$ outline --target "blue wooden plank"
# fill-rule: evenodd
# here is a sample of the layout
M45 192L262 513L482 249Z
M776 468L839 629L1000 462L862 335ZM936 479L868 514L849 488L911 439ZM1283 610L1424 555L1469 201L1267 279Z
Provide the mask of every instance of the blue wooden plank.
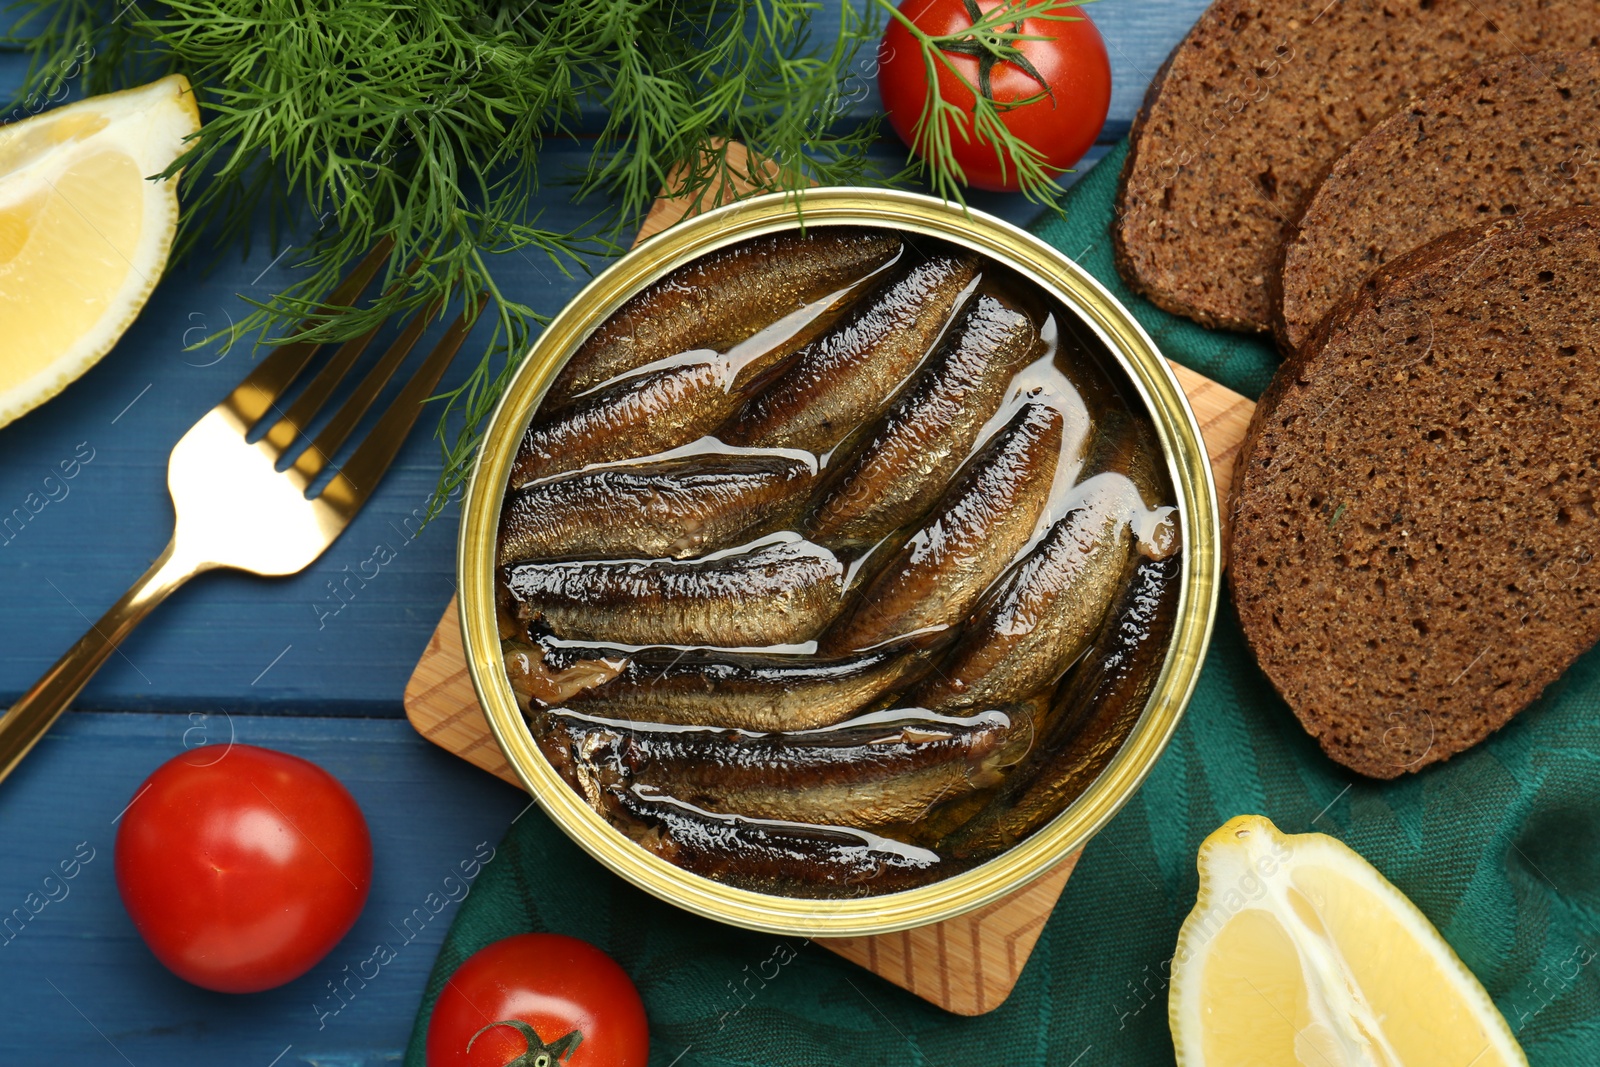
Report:
M212 1065L222 1062L265 1067L290 1047L278 1064L385 1064L398 1058L434 957L465 890L444 880L464 862L486 855L529 801L525 794L423 742L404 722L350 719L233 717L237 739L311 758L342 780L360 804L374 836L375 872L369 901L352 932L310 973L278 990L246 996L213 994L189 985L163 969L140 941L118 899L113 874L114 821L150 770L200 737L196 723L175 715L80 714L67 717L0 789L0 916L24 908L61 861L91 856L74 877L47 890L56 900L0 936L0 1063L11 1065L121 1064ZM379 943L389 943L396 955L343 1006L327 988L362 966ZM214 743L228 739L228 721L220 716L202 725Z

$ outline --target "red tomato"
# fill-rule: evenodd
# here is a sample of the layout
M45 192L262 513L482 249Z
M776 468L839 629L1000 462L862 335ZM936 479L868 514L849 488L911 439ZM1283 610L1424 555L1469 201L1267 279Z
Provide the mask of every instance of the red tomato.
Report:
M506 938L477 951L452 974L436 1002L429 1024L426 1051L428 1067L507 1067L513 1063L533 1067L645 1067L649 1051L648 1028L643 1004L627 973L605 953L581 940L556 934L524 934Z
M177 975L206 989L232 993L255 992L284 984L309 970L337 944L357 919L367 896L373 866L368 828L356 802L336 779L315 764L289 754L234 744L223 750L208 746L184 752L159 767L144 783L121 819L115 846L115 871L120 894L137 930L160 961Z
M1110 102L1111 74L1104 42L1082 7L1064 7L1058 10L1075 15L1078 21L1026 19L1022 31L1051 39L1018 42L1016 46L1045 84L1013 62L995 62L990 69L992 98L1002 105L1038 95L1048 87L1048 95L1032 103L1000 111L1001 121L1020 139L1043 153L1045 165L1057 174L1073 166L1093 144L1104 123ZM891 19L880 48L879 89L892 127L909 146L917 145L916 130L930 91L920 43L901 22ZM952 151L970 186L996 191L1019 189L1016 166L997 146L975 135L971 121L975 96L948 69L935 62L941 98L964 111L967 120L951 131ZM898 9L923 32L937 36L960 33L974 23L963 0L905 0ZM946 51L946 55L970 83L981 87L978 57ZM1000 5L1000 0L977 0L983 14Z

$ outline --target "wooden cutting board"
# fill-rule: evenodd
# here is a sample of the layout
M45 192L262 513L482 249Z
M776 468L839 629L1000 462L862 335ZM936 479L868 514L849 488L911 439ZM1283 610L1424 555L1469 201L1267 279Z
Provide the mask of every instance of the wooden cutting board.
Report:
M997 1008L1012 990L1079 857L1076 852L1029 885L989 906L945 922L900 933L858 938L815 939L819 945L951 1012L974 1016ZM465 661L456 600L452 599L409 681L403 700L409 721L428 740L517 786L521 784L494 740L476 699ZM1226 500L1233 464L1254 407L1248 399L1175 363L1172 369L1188 396L1207 446L1220 499ZM727 202L750 188L738 176L750 166L740 146L730 145L724 179L702 204ZM635 244L671 226L696 207L681 200L661 199L648 215Z

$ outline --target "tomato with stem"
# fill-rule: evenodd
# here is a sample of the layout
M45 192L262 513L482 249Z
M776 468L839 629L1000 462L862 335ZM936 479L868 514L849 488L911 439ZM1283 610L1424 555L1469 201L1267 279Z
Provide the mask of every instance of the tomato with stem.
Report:
M1051 0L908 0L890 11L890 22L880 48L878 79L881 98L892 128L930 167L937 192L959 196L958 183L992 191L1024 191L1036 199L1051 200L1057 190L1054 181L1088 152L1102 128L1110 104L1111 72L1104 42L1093 23L1077 4Z
M427 1067L645 1067L649 1054L648 1026L642 1001L627 973L600 949L575 938L553 934L521 934L502 939L479 950L454 971L439 994L429 1021L426 1043Z

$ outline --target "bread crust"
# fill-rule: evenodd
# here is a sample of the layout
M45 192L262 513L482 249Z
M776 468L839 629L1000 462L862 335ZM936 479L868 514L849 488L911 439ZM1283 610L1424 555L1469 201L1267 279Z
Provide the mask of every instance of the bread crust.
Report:
M1165 62L1135 121L1119 186L1112 235L1118 269L1129 285L1158 306L1211 327L1263 332L1271 328L1269 281L1286 226L1298 215L1314 181L1346 147L1422 87L1501 52L1600 45L1600 0L1320 0L1215 0Z
M1366 776L1390 779L1460 753L1507 723L1600 637L1600 512L1600 294L1600 208L1579 207L1509 219L1445 235L1385 266L1370 286L1345 295L1283 366L1259 403L1240 451L1228 508L1233 536L1228 557L1232 598L1248 644L1274 687L1330 758ZM1534 318L1545 324L1542 332L1512 330ZM1480 277L1501 268L1522 274Z
M1141 134L1153 102L1158 96L1175 57L1183 47L1183 41L1164 60L1149 84L1143 101L1130 128L1128 149L1119 176L1113 211L1111 231L1114 264L1119 274L1132 289L1165 311L1189 318L1208 328L1250 331L1254 328L1248 322L1211 315L1203 308L1183 301L1159 288L1147 285L1130 255L1122 223L1128 210L1126 200L1129 178L1138 168L1142 139ZM1185 38L1185 42L1201 28L1198 21Z
M1593 143L1593 131L1600 129L1600 49L1514 55L1475 67L1431 89L1382 122L1333 162L1287 232L1270 278L1275 336L1282 351L1293 352L1339 294L1363 283L1380 264L1454 229L1481 224L1498 215L1535 212L1600 202L1600 148Z

